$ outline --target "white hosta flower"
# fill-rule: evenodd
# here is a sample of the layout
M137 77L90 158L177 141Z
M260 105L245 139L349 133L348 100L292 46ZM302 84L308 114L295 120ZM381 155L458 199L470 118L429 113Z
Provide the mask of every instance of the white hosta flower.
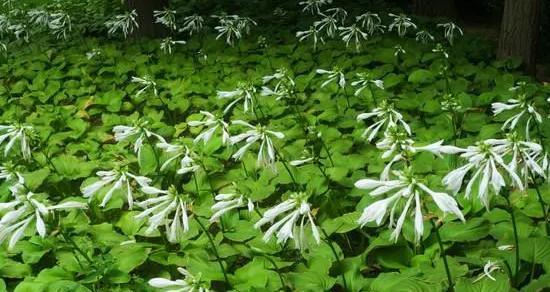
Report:
M3 54L7 54L8 49L7 45L3 42L0 41L0 52L5 53Z
M167 238L169 242L176 243L181 236L189 230L189 217L188 213L191 206L191 201L187 195L179 194L173 186L168 190L163 190L152 187L148 187L143 189L145 193L156 196L135 204L144 209L144 210L135 216L136 219L142 219L147 218L147 226L146 233L150 234L160 226L164 224Z
M64 12L57 12L50 15L50 20L48 24L48 27L53 35L55 35L57 39L67 39L67 33L71 31L72 29L71 19L70 15Z
M321 84L321 88L322 88L329 84L335 81L340 88L344 88L346 84L346 81L345 76L342 69L338 67L334 67L332 70L318 69L316 70L316 74L327 75L326 80Z
M437 43L435 47L432 50L433 53L439 54L446 58L447 60L449 57L449 55L446 49L439 43Z
M190 16L184 17L183 22L183 27L178 31L183 32L188 32L190 36L194 34L192 33L197 33L203 30L204 26L204 18L201 16L195 14Z
M84 197L90 200L102 189L108 186L108 190L105 194L99 206L104 208L109 201L110 201L117 190L121 191L125 191L125 194L129 209L133 209L134 199L133 189L136 187L136 183L141 189L148 187L152 180L146 177L135 175L127 171L113 170L108 171L99 171L95 174L101 179L81 189ZM131 181L135 182L133 185Z
M49 204L44 198L29 191L27 194L17 194L13 201L5 203L0 203L0 212L4 214L0 220L0 243L4 242L9 237L8 249L12 249L18 241L28 233L26 231L31 224L34 224L33 234L37 233L44 238L47 232L47 227L45 223L45 219L53 210L86 209L87 205L83 203L71 201L53 205Z
M196 163L194 157L197 155L190 151L187 146L178 145L170 144L166 142L161 142L157 144L157 147L161 149L167 153L171 154L172 156L164 162L160 169L162 172L173 162L177 160L175 159L181 158L179 167L176 171L177 175L178 174L194 173L200 169L200 165Z
M111 35L117 33L118 31L122 32L125 38L127 38L129 34L133 33L134 30L139 27L137 20L138 15L135 9L120 15L115 15L112 19L105 22L105 24L108 29L108 33Z
M304 6L302 10L302 12L309 12L313 15L318 14L321 12L320 8L325 5L333 3L332 2L332 0L305 0L307 1L302 1L298 4Z
M496 277L495 279L491 274L496 271L501 269L500 265L496 262L492 262L491 260L488 260L486 264L484 265L483 270L483 274L481 274L478 278L473 281L474 283L479 281L485 277L486 277L494 281L496 281Z
M503 171L510 178L513 185L523 191L524 186L520 178L505 162L503 158L505 147L501 146L507 143L505 139L489 139L478 143L474 146L467 147L460 157L469 160L466 164L452 171L443 178L443 182L447 187L451 191L455 194L461 189L465 175L472 170L473 174L465 189L465 195L468 199L470 195L474 184L478 183L478 198L488 210L489 207L489 188L490 186L495 194L499 194L502 187L506 187L506 182L501 172Z
M351 40L353 40L355 44L355 48L357 52L359 52L361 47L361 41L366 41L368 38L368 34L365 32L361 31L361 29L355 24L352 25L348 27L339 27L338 30L340 30L340 37L342 37L342 40L346 43L346 47L348 47Z
M394 48L394 56L398 57L402 55L406 54L406 52L402 46L400 45L396 45Z
M307 39L311 38L313 42L313 46L315 52L317 48L317 44L319 41L323 44L325 43L324 39L320 34L320 30L317 26L313 25L307 30L303 31L299 31L295 34L298 39L300 43L301 42Z
M6 145L4 146L4 150L3 155L5 159L17 143L19 143L19 146L21 154L25 160L31 160L31 151L30 144L31 136L34 132L34 128L29 125L16 124L12 125L0 125L0 145L7 141Z
M313 25L319 32L324 31L325 35L330 38L331 38L335 37L338 27L339 20L333 15L331 14L327 14L319 13L319 15L323 17L322 19L314 22Z
M185 269L180 267L176 268L184 277L184 279L172 280L167 279L163 278L154 278L148 281L148 284L153 287L161 289L168 292L209 292L208 286L200 280L201 276L200 272L197 276L194 276Z
M541 145L534 142L520 140L517 134L513 133L508 135L506 141L502 141L502 143L499 147L498 151L502 152L502 156L507 154L511 156L510 162L508 164L509 169L515 172L523 179L524 185L528 185L529 181L531 180L531 176L540 176L544 178L547 178L546 172L542 166L536 161L543 157L543 148Z
M451 45L453 45L456 36L460 35L461 37L463 34L463 32L460 27L458 27L455 23L451 22L447 22L449 23L443 23L437 24L437 27L441 27L444 28L444 37L448 40Z
M16 170L15 170L14 166L9 163L8 163L1 166L0 167L0 180L4 180L9 183L13 186L21 185L21 186L25 184L25 180L23 176Z
M47 27L50 21L50 15L48 11L41 9L32 9L27 12L27 15L29 22L35 25L43 27Z
M17 24L12 24L8 27L8 31L14 34L12 35L16 37L14 38L18 40L23 40L28 43L29 41L29 32L30 30L25 23L19 23Z
M243 108L244 112L248 112L250 110L254 110L255 101L256 89L252 84L241 82L235 90L229 91L217 91L217 97L220 99L235 99L227 105L224 110L224 115L228 113L231 109L234 106L238 103L242 101L243 103Z
M376 30L378 30L383 33L384 31L384 27L385 26L381 25L381 21L380 17L375 13L367 12L356 17L356 21L357 23L361 23L361 27L366 29L366 31L369 35L373 35Z
M498 250L503 251L509 251L515 249L515 246L513 245L501 245L497 247Z
M152 147L152 141L149 140L152 136L161 142L165 142L165 139L161 136L145 128L148 122L137 122L135 125L131 126L118 125L113 128L114 135L115 141L119 142L124 141L130 141L133 145L133 151L137 154L139 161L141 158L141 151L145 142L150 142Z
M159 23L165 26L170 29L170 30L175 31L177 27L176 18L176 11L174 10L166 9L164 10L157 10L153 11L153 14L155 18L155 23Z
M348 14L346 10L342 8L336 7L334 8L326 9L325 14L329 14L343 25L346 19Z
M394 30L395 29L400 37L404 37L406 34L409 28L416 29L417 29L417 26L412 22L410 18L403 14L396 15L396 14L389 13L388 15L393 18L393 19L392 23L388 26L388 28L390 32Z
M355 96L358 96L364 89L368 88L371 92L372 94L372 88L371 86L373 85L378 88L384 90L384 83L382 80L369 78L370 77L369 73L357 73L356 75L358 79L358 80L351 82L351 85L359 88L354 92Z
M186 44L186 42L182 40L179 41L175 40L174 40L170 37L168 37L161 40L160 47L161 51L166 54L172 54L173 48L176 45L181 45Z
M271 75L267 75L262 77L262 82L263 84L267 84L273 81L275 82L275 84L274 91L278 91L279 88L283 86L294 88L295 84L295 82L292 76L287 69L283 67L284 68L281 68L277 69L275 73Z
M261 125L254 126L242 120L236 120L231 123L235 125L241 125L250 128L249 130L241 134L239 134L230 138L230 144L233 145L245 140L245 144L236 152L231 157L236 160L241 160L250 147L259 141L260 145L257 157L257 166L267 166L273 168L277 157L275 148L272 141L272 136L282 140L285 137L283 133L269 130L265 127Z
M142 77L137 77L133 76L130 81L133 83L139 84L141 87L136 94L136 96L139 96L148 90L152 90L155 96L157 96L158 95L157 86L156 82L150 77L146 75Z
M294 160L290 161L289 164L293 166L298 166L306 164L315 160L315 158L313 157L303 157L302 159Z
M223 37L225 37L226 42L228 45L233 46L235 41L240 39L244 34L248 34L252 25L258 25L255 21L247 17L241 17L237 15L225 15L221 16L212 16L219 19L219 25L214 28L218 33L216 39Z
M305 230L309 223L313 237L317 244L320 244L320 235L314 221L307 195L303 193L294 193L285 201L266 211L263 216L254 226L257 230L267 223L273 223L279 217L280 219L269 227L265 232L263 239L267 243L274 234L278 243L285 243L289 238L294 240L295 247L301 250L305 245Z
M507 103L497 102L492 104L492 109L495 116L503 112L512 110L519 111L511 117L506 120L502 127L503 130L514 130L521 119L525 116L527 117L526 122L526 127L525 129L526 137L529 138L530 126L532 121L541 124L543 120L541 115L536 109L533 104L526 100L525 96L521 95L519 99L508 99Z
M415 40L420 43L425 44L427 44L434 41L436 39L427 31L423 30L416 33L416 35Z
M390 129L396 128L400 128L404 129L407 134L410 135L412 134L410 127L403 119L403 117L400 113L395 110L393 104L386 101L383 101L380 106L374 109L370 112L362 113L357 116L358 121L374 118L376 121L371 125L362 133L362 137L367 138L367 141L371 142L377 135L381 128L385 133Z
M366 207L358 220L358 224L362 226L370 222L376 222L377 226L381 224L388 212L389 214L389 227L394 229L391 235L391 239L397 241L404 223L409 213L409 209L414 215L414 223L415 239L418 243L422 237L424 228L421 197L423 194L430 196L436 205L444 214L451 213L464 222L465 220L456 201L449 195L445 193L432 191L411 174L394 171L398 179L390 180L362 179L355 183L356 188L371 190L369 196L376 197L387 194L387 197L379 200ZM401 215L394 221L397 208L402 205Z
M457 154L465 151L465 149L450 145L443 145L443 139L425 146L416 146L414 141L406 134L402 132L390 130L386 132L384 138L377 143L376 144L377 148L386 151L382 154L382 158L387 158L397 154L403 154L406 152L413 154L419 152L429 152L441 158L443 154Z
M200 133L194 140L194 143L198 143L202 140L205 145L210 141L216 131L220 129L221 132L222 144L226 145L229 140L230 136L228 130L228 124L222 118L218 118L213 114L204 110L199 112L207 118L199 121L189 121L188 125L192 127L205 127L205 130Z
M418 152L429 152L441 158L443 154L455 154L463 152L464 149L449 145L443 145L443 140L424 146L416 146L414 141L405 133L397 129L393 128L384 133L384 139L380 140L376 145L378 149L384 150L381 158L386 159L393 156L393 158L387 163L380 176L380 180L388 180L391 168L397 162L409 158Z
M96 57L101 55L102 53L101 49L95 48L90 51L86 53L86 57L89 61L90 60Z
M210 222L214 222L218 220L222 215L234 209L240 208L246 206L249 213L254 212L254 205L253 201L249 198L244 197L243 195L239 195L231 193L222 193L215 196L216 203L210 208L215 213L210 217Z

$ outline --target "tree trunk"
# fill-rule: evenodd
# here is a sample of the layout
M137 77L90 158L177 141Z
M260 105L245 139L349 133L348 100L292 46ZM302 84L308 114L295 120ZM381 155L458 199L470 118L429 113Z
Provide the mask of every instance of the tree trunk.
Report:
M456 5L455 0L413 0L413 8L414 14L422 16L433 17L441 16L442 17L456 18L458 14Z
M168 6L168 0L128 0L127 2L128 6L131 10L135 9L138 15L138 20L139 28L133 34L139 37L145 36L148 37L157 37L162 36L165 32L165 28L161 25L155 23L153 12L155 10L162 10Z
M536 51L539 34L539 30L541 6L542 0L506 0L501 24L497 56L500 59L511 57L517 57L522 59L527 73L534 74L536 70Z

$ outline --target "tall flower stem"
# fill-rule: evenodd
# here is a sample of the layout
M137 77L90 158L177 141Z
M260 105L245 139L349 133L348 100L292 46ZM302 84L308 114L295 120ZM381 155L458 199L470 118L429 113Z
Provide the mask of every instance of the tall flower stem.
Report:
M210 234L203 224L197 216L194 216L195 221L199 224L200 227L206 235L207 236L215 256L217 261L224 276L224 279L227 285L230 286L226 272L221 259L218 252L215 244Z
M543 218L545 226L546 234L550 236L550 224L548 214L548 210L540 191L538 184L536 183L534 175L531 172L531 178L533 182L537 195L539 203L541 207L543 214Z
M298 188L298 184L295 178L286 161L286 160L274 146L275 153L277 157L279 157L280 160L290 177L296 189Z
M320 138L321 144L327 154L327 158L328 157L332 167L334 167L334 162L331 154L329 150L329 149L326 144L323 140L324 139Z
M345 87L341 87L343 88L343 92L346 99L346 103L347 105L346 109L352 108L351 107L351 106L348 94L347 93L346 87L344 86Z
M514 237L515 251L515 261L514 274L512 278L512 286L515 286L517 283L517 281L519 270L520 259L519 240L516 221L515 215L513 209L513 207L509 198L509 194L503 196L505 199L507 203L507 208L509 213L510 213L512 224Z
M367 85L369 90L371 94L372 99L374 103L375 107L378 107L378 102L373 89L370 83Z
M340 265L341 263L340 256L339 258L338 254L335 249L331 240L325 230L319 226L319 228L323 234L324 238L325 241L330 248L338 264ZM344 291L348 291L347 283L344 272L341 274L343 285Z
M454 286L451 273L446 255L445 249L439 232L439 229L433 219L430 219L438 244L440 248L440 254L443 260L444 265L447 278L449 285L449 287L447 291L451 291L450 292L454 291Z

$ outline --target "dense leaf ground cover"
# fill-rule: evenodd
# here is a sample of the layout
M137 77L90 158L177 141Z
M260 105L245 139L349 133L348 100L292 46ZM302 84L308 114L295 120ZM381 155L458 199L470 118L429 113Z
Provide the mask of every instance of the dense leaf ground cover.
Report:
M466 219L463 223L452 214L443 214L429 196L423 196L423 232L417 239L412 215L407 215L401 234L394 241L386 224L369 223L362 227L357 223L364 209L380 199L353 185L362 178L378 178L391 158L383 158L375 143L383 138L382 130L371 143L362 134L373 122L358 120L357 116L389 101L410 126L414 145L427 145L440 140L463 148L485 139L505 137L501 124L511 115L492 115L491 103L517 97L517 91L508 90L522 80L529 83L521 88L546 117L548 89L515 72L515 62L490 62L489 48L478 40L467 38L445 49L449 57L427 45L388 34L371 38L359 53L334 39L314 51L310 43L299 43L292 33L280 32L260 42L249 36L232 49L210 35L192 39L169 55L161 53L157 41L110 41L92 38L58 44L33 43L9 54L0 67L0 123L32 125L28 158L9 150L1 157L6 170L22 175L25 189L50 205L72 202L82 202L88 209L63 210L44 216L46 236L39 235L32 226L10 249L7 236L0 250L0 290L37 291L153 291L147 282L153 278L181 279L176 269L184 266L202 286L218 291L290 291L436 291L448 289L447 265L457 291L508 291L519 287L530 292L549 285L550 241L546 233L537 189L546 203L550 201L548 185L537 178L530 188L491 196L489 209L477 197L477 185L469 199L460 192L455 196ZM206 128L195 122L207 119L202 110L224 118L232 138L249 129L233 121L242 120L277 132L271 136L274 154L263 144L263 158L274 162L257 165L258 144L253 144L239 161L234 155L244 143L224 143L220 125L209 142L194 141ZM307 202L307 215L295 224L308 226L293 239L279 244L275 238L262 239L268 227L254 228L268 209L298 195ZM411 169L433 190L445 191L441 178L464 163L459 157L420 152L396 163L395 169ZM142 211L150 207L145 201L164 196L159 189L182 200L182 209L168 213L169 224L155 222ZM262 85L273 89L276 80L264 85L262 78L273 74L282 67L295 84L291 93L281 98L260 95ZM146 183L128 175L130 194L124 185L111 193L109 185L89 191L103 171L114 170L150 178ZM243 195L240 206L211 221L217 194ZM218 91L230 91L246 88L253 96L246 112L242 101L224 113L232 98L217 98ZM120 125L137 127L137 136L144 134L138 151L134 151L135 137L116 142L113 129ZM345 74L346 86L338 86L337 81L321 86L328 78L317 69L332 70L336 65ZM383 81L383 88L372 85L355 95L357 73L369 73L368 78ZM0 201L10 203L15 178L6 178L0 186ZM544 118L534 140L550 136L548 118ZM145 89L131 77L146 77L156 83ZM432 224L437 225L447 262L446 266ZM488 276L480 277L489 260L497 264ZM185 210L189 226L174 227ZM191 154L185 156L185 148L170 148L162 142L187 146ZM510 208L516 222L519 241L515 242ZM406 52L395 55L397 44ZM165 163L176 154L180 156L171 164ZM85 53L96 52L91 59Z

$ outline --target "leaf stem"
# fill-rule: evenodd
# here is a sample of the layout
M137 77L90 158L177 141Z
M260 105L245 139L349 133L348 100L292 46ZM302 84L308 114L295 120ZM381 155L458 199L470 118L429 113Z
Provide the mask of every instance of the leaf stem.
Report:
M517 281L519 270L520 259L519 240L516 221L515 215L513 209L513 207L509 198L509 194L502 197L504 197L507 203L508 209L507 207L509 214L510 212L512 224L514 236L515 250L515 261L514 274L512 278L512 284L514 287L517 283Z
M451 291L450 292L454 291L454 286L451 273L447 259L445 250L439 231L439 229L436 224L432 218L430 221L432 225L438 244L440 248L440 254L443 260L444 265L447 278L449 285L449 287L447 291Z
M194 218L197 222L203 231L207 236L217 261L224 276L224 279L227 285L230 286L226 272L221 259L218 252L213 240L209 232L198 218L198 216L194 216Z
M326 232L323 228L319 226L319 228L323 234L324 238L325 236L325 241L330 248L339 266L341 263L341 261L335 249L331 240ZM344 272L341 274L343 285L344 291L348 291L347 283Z

